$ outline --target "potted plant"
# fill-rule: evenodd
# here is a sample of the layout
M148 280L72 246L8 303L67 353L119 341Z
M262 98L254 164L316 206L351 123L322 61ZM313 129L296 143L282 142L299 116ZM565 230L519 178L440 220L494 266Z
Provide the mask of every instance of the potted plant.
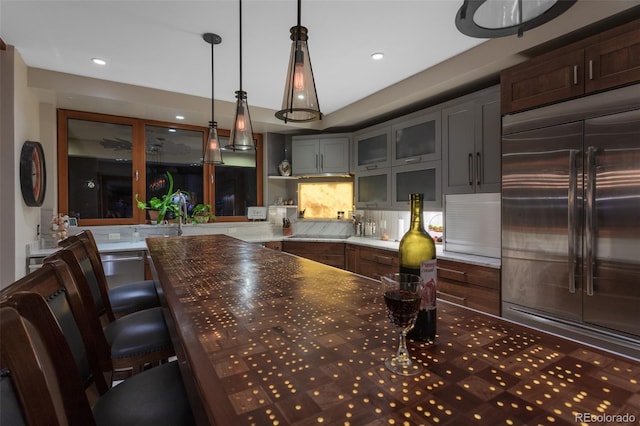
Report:
M210 204L197 204L190 210L190 216L193 223L207 223L211 221L215 221L216 217L212 212L212 208Z
M168 191L161 198L155 197L146 202L138 200L138 194L136 194L135 198L138 208L144 210L148 210L151 221L154 222L154 217L156 214L151 212L157 212L157 216L155 219L155 223L159 224L164 220L167 213L171 213L175 218L180 214L178 205L175 200L176 196L180 194L181 190L173 191L173 179L171 173L167 171L166 173L169 183Z

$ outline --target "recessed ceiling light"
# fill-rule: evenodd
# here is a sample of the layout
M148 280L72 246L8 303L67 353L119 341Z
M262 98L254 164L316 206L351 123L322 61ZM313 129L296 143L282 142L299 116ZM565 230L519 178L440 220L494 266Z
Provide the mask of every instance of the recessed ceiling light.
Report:
M106 61L104 59L98 58L92 58L92 62L95 64L104 66L105 64L106 66Z
M176 115L175 119L176 118L178 120L184 120L185 117L181 115Z
M371 58L376 61L381 60L384 58L384 53L380 52L376 52L372 54L371 53Z

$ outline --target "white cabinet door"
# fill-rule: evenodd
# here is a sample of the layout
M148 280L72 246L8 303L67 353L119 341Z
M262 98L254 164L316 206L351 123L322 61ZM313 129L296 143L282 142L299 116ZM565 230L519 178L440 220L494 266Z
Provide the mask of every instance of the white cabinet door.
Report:
M319 139L301 139L293 138L292 143L292 171L294 175L317 174L319 169L320 159L318 148L319 146Z
M446 109L442 111L443 123L443 137L444 183L444 193L474 193L475 175L474 171L476 160L475 140L476 134L475 123L476 115L475 110L476 104L473 100Z
M501 170L501 154L500 150L501 136L501 123L499 94L497 86L463 98L459 102L442 110L443 180L443 193L450 194L490 192L500 192Z
M344 137L342 138L338 138L320 139L319 144L320 163L319 172L322 173L334 173L345 174L349 173L349 137Z
M305 137L295 138L292 138L292 170L294 175L340 174L349 174L349 137L331 137L309 138Z

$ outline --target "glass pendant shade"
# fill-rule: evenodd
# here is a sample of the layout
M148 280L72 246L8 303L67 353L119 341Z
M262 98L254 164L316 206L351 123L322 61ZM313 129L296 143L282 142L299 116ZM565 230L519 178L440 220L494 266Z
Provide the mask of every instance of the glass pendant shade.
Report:
M456 16L456 25L460 32L469 36L480 38L494 38L516 34L520 36L525 32L552 20L566 11L574 4L577 0L465 0Z
M247 93L242 90L242 0L239 0L239 76L240 86L239 90L235 92L237 101L233 128L230 135L229 144L224 148L227 149L245 151L252 149L257 149L253 137L253 132L247 99Z
M217 124L214 119L215 92L214 77L214 46L221 43L222 39L217 34L209 33L205 33L202 38L211 45L211 120L209 124L208 136L203 155L203 163L214 164L224 164L222 158L222 154L217 131Z
M222 158L222 154L217 131L217 123L212 121L208 123L209 125L208 137L203 158L203 162L211 164L224 164Z
M320 111L310 57L307 44L308 36L308 31L306 27L300 26L295 26L290 29L292 43L290 57L283 98L282 109L275 114L276 117L286 122L290 121L295 122L307 122L321 119L322 115Z
M236 105L236 111L233 128L230 137L230 144L225 147L226 149L239 150L243 151L246 150L255 149L255 145L253 137L253 133L247 100L247 94L243 91L236 91L237 104Z

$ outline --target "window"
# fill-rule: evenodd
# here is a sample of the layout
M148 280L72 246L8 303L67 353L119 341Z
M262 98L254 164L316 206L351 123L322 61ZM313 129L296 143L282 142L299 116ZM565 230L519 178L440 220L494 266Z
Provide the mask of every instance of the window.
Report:
M207 128L203 127L65 110L58 110L58 209L78 219L79 225L127 224L144 223L148 220L147 213L136 208L135 197L144 200L167 193L166 171L170 171L174 179L174 187L188 194L191 204L211 204L219 221L245 221L248 207L262 205L262 160L262 140L261 135L256 135L257 150L246 152L223 152L224 165L202 165L201 159ZM230 132L219 129L221 139L228 136Z

